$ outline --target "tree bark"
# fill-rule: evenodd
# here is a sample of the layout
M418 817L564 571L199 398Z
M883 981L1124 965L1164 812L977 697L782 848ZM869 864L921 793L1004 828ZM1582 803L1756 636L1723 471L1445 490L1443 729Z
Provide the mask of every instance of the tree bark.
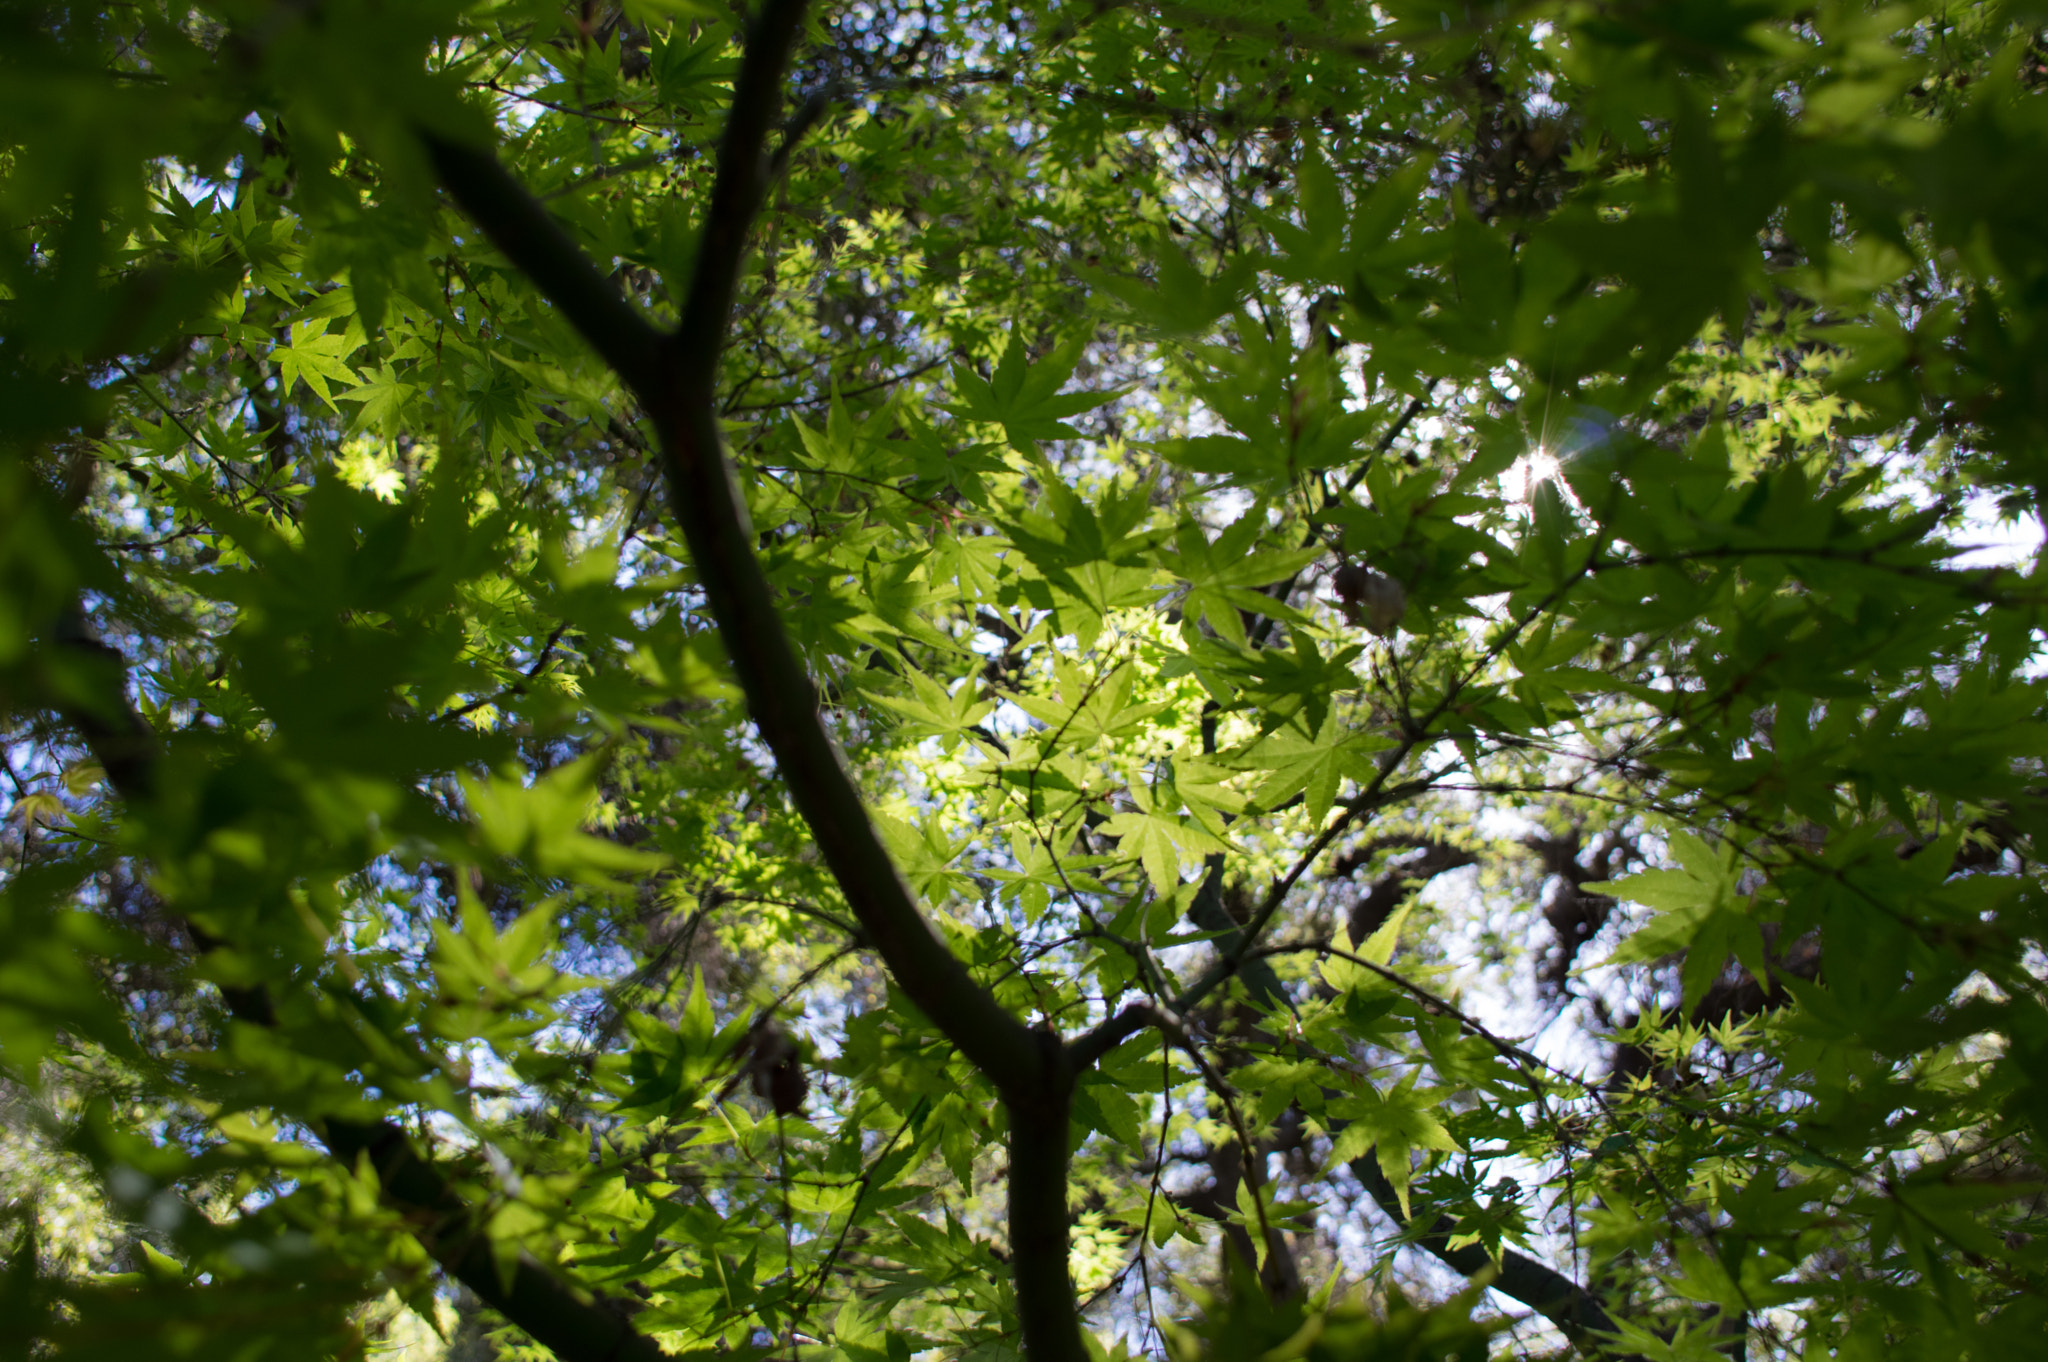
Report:
M801 26L805 0L766 0L752 27L720 146L714 187L679 327L664 337L636 312L490 151L421 133L443 185L496 246L552 300L615 370L654 421L675 516L756 725L841 892L899 988L1000 1092L1011 1119L1013 1267L1026 1346L1032 1362L1082 1362L1086 1355L1068 1268L1065 1140L1072 1079L1056 1038L1038 1036L975 980L931 925L876 833L859 790L823 724L814 686L788 639L754 549L754 534L722 440L715 400L719 363L747 241L768 180L767 137L781 103L783 73Z

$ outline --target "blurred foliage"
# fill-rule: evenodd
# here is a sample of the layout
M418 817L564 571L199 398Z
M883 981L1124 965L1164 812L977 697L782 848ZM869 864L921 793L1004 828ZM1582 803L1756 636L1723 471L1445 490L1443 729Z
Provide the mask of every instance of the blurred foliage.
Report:
M872 3L811 12L787 91L794 123L740 288L719 401L764 568L884 839L949 944L1006 1006L1072 1035L1142 997L1171 1003L1231 952L1229 981L1105 1055L1074 1096L1072 1267L1104 1356L1946 1359L2025 1353L2048 1327L2048 1033L2039 533L2048 473L2048 12L2035 5L1689 0ZM0 2L0 1114L0 1357L546 1355L449 1280L368 1160L333 1159L321 1131L388 1118L447 1174L494 1253L603 1293L680 1356L1018 1357L996 1096L870 955L746 716L689 556L667 525L647 417L550 304L438 193L419 135L494 140L505 163L648 318L676 320L741 48L738 10L703 0L216 0L93 7ZM1577 1285L1612 1330L1531 1311L1536 1268Z

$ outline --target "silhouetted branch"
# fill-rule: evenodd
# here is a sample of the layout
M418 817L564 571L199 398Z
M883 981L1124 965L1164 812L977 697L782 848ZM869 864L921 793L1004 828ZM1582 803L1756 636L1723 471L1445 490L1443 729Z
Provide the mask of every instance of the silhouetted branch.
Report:
M404 1215L409 1229L438 1262L480 1298L566 1362L655 1362L667 1354L631 1326L623 1312L603 1297L569 1285L522 1252L507 1268L500 1264L484 1224L485 1214L467 1203L432 1162L419 1153L403 1130L391 1122L326 1120L316 1130L334 1157L353 1169L367 1158L384 1198ZM93 637L75 607L58 624L48 658L58 675L53 686L55 707L85 740L115 792L132 806L146 805L156 796L161 743L130 701L125 661L115 648ZM269 992L261 986L219 986L224 1001L237 1021L268 1028L277 1022ZM191 936L202 953L227 945L191 924Z
M1067 1265L1066 1142L1072 1079L1056 1037L1029 1029L977 983L928 921L874 829L860 793L822 722L816 690L788 638L754 548L754 534L722 440L715 395L721 354L750 231L770 175L766 142L781 103L783 73L802 21L804 0L766 0L750 33L719 150L716 176L678 329L666 337L655 334L491 152L428 139L445 186L490 238L576 326L632 390L657 430L674 512L756 725L847 902L901 990L1003 1094L1011 1125L1010 1227L1025 1344L1034 1362L1080 1362L1085 1356Z
M781 74L801 20L802 0L770 0L751 33L718 159L718 172L678 330L666 337L647 325L491 153L428 139L448 190L491 239L573 322L633 391L655 425L674 510L751 712L828 866L899 987L1003 1091L1034 1091L1040 1075L1040 1052L1028 1029L979 986L932 928L877 836L857 788L822 723L814 686L783 630L773 595L754 553L752 530L722 444L713 400L720 354L748 233L766 182L764 143L780 100Z

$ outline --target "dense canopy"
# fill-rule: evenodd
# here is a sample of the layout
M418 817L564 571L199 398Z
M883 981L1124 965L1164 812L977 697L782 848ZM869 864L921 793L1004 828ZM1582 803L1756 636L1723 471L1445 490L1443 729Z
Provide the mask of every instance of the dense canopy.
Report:
M2048 464L2048 10L2037 4L1756 0L813 0L3 0L0 43L0 1357L1013 1360L2026 1357L2048 1331L2048 881L2041 528Z

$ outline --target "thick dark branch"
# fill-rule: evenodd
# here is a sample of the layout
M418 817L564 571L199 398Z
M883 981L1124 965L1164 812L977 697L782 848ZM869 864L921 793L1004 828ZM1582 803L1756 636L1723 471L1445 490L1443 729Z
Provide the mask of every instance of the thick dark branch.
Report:
M482 1217L455 1192L437 1168L419 1155L403 1131L389 1122L367 1123L328 1121L322 1133L333 1155L352 1167L365 1158L375 1170L385 1197L408 1213L409 1228L435 1258L476 1295L566 1362L655 1362L669 1355L631 1325L624 1309L602 1297L583 1295L522 1252L505 1273L499 1266L491 1238L481 1225Z
M767 0L749 37L718 159L718 170L678 331L664 338L647 325L491 153L428 141L450 191L491 240L555 303L618 372L656 425L674 510L751 712L829 869L900 989L1004 1092L1036 1093L1042 1075L1040 1051L1028 1028L977 984L928 922L870 823L864 803L821 719L815 688L781 625L775 600L757 560L742 497L723 449L714 399L719 359L751 225L768 177L765 143L781 101L782 73L801 24L804 0Z
M1073 1073L1079 1074L1133 1035L1145 1029L1158 1028L1167 1043L1193 1055L1196 1043L1187 1030L1183 1018L1170 1008L1148 1000L1131 1004L1069 1043L1066 1049L1066 1062ZM1197 1062L1206 1062L1196 1055Z
M508 174L490 149L452 142L438 133L422 131L421 136L439 178L463 210L480 226L489 240L537 287L633 391L643 395L655 391L660 381L661 332L616 290L535 197Z
M1075 1038L1067 1047L1067 1062L1076 1074L1083 1072L1138 1032L1156 1026L1172 1034L1181 1027L1180 1020L1167 1009L1148 1001L1141 1001L1127 1006L1089 1031Z
M719 355L723 347L749 235L770 177L766 141L781 108L783 72L801 27L807 0L765 0L751 30L718 151L715 180L678 329L667 341L666 402L650 391L641 394L652 410L674 413L661 423L668 428L707 426L714 440L699 451L722 465L714 405Z
M1048 1028L1030 1033L1040 1048L1040 1082L1035 1092L1006 1091L1004 1105L1010 1122L1007 1220L1025 1356L1032 1362L1083 1362L1089 1355L1083 1339L1069 1265L1068 1143L1073 1082L1057 1035Z
M768 177L764 145L779 105L782 70L800 24L804 0L768 0L750 37L719 155L719 168L680 327L665 347L662 386L639 394L657 423L675 514L757 726L841 890L902 991L1006 1094L1035 1094L1044 1076L1040 1048L1028 1029L975 981L931 926L876 834L861 796L822 722L815 688L783 629L773 595L756 557L741 494L724 451L714 401L718 363L750 226Z
M764 145L779 106L783 67L800 25L805 0L766 0L749 40L720 149L717 176L679 329L666 345L661 388L639 394L658 427L675 514L756 723L842 892L900 988L1002 1092L1010 1123L1009 1226L1023 1342L1031 1362L1081 1362L1086 1357L1068 1264L1067 1145L1071 1080L1056 1036L1026 1028L975 981L931 926L874 830L863 800L823 724L813 683L789 641L755 551L741 493L723 448L715 396L719 361L751 225L770 175Z
M977 983L931 925L876 834L859 791L823 723L814 686L784 631L772 592L758 562L743 498L724 450L715 399L719 362L751 227L770 173L764 145L779 108L784 67L801 25L805 0L766 0L751 31L719 151L717 175L677 333L656 343L624 303L522 187L488 153L434 154L459 202L617 369L655 424L676 518L753 717L829 869L898 987L1002 1093L1011 1123L1011 1231L1024 1342L1033 1362L1081 1362L1086 1357L1068 1269L1067 1133L1071 1078L1055 1036L1032 1032Z
M1491 1287L1547 1317L1574 1345L1583 1349L1597 1346L1589 1334L1614 1331L1614 1322L1597 1300L1567 1276L1510 1249L1503 1249L1499 1267ZM1478 1245L1450 1247L1456 1224L1447 1216L1441 1216L1414 1237L1414 1242L1453 1269L1471 1278L1494 1269L1492 1258ZM1351 1162L1350 1168L1378 1204L1405 1231L1414 1233L1411 1221L1403 1211L1398 1193L1381 1168L1373 1150Z

